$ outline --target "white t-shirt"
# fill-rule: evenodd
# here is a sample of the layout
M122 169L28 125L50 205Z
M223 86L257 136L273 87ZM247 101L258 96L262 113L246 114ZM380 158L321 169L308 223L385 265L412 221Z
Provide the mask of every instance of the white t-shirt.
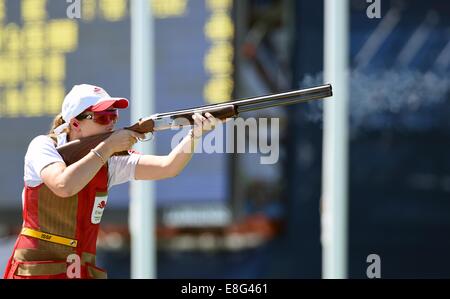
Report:
M48 136L44 135L36 136L30 143L24 160L24 180L26 185L32 187L38 186L43 182L40 174L42 169L48 165L55 162L64 162L62 158L56 150L53 140ZM128 156L113 156L108 159L108 189L115 185L121 184L135 179L135 168L141 155L133 153ZM64 138L58 138L58 146L67 142L64 134Z

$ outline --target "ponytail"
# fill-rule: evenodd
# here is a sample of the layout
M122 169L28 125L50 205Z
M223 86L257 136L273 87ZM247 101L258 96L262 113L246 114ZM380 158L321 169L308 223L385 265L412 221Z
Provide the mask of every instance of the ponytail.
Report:
M65 123L65 122L61 114L58 114L54 119L50 128L50 131L48 132L49 136L50 137L55 140L56 140L57 136L54 131L56 128ZM67 128L62 131L67 133L69 131Z

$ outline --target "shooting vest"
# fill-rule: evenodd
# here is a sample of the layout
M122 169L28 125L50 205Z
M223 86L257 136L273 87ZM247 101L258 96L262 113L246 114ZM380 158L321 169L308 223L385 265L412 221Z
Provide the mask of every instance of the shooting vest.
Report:
M100 221L107 201L108 181L108 167L106 163L99 171L91 181L77 194L68 198L62 198L57 196L44 184L34 187L24 186L23 201L23 227L14 247L13 253L7 265L4 278L24 279L29 278L68 278L66 274L69 265L71 271L74 265L68 257L73 254L77 254L81 263L80 272L82 278L106 278L106 272L95 265L96 253L96 244Z

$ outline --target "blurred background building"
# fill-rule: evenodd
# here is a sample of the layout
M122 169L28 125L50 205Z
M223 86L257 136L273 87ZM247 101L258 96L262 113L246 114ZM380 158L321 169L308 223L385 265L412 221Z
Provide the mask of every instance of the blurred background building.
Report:
M363 0L351 0L350 5L350 124L348 277L366 278L367 255L378 254L381 258L382 278L450 277L450 271L450 201L450 157L446 154L450 147L449 97L450 75L450 3L444 0L408 1L380 0L380 18L369 18L367 11L370 4ZM259 111L242 117L280 117L280 161L273 165L260 165L260 154L197 154L179 177L155 183L158 214L157 239L157 278L321 278L320 214L322 147L322 104L317 103ZM89 83L102 86L112 95L130 97L130 2L125 0L81 0L81 19L67 18L68 2L52 0L0 0L0 268L5 266L21 224L21 193L23 185L23 160L28 144L35 136L46 133L54 116L58 113L65 94L74 84ZM323 1L295 0L151 0L155 22L155 63L156 111L161 112L317 85L323 83ZM99 238L99 261L112 278L130 278L130 257L128 223L128 184L112 187ZM165 131L154 136L157 154L169 153L171 137L177 132ZM126 126L135 121L122 112L118 127ZM248 131L248 143L257 143L257 136Z

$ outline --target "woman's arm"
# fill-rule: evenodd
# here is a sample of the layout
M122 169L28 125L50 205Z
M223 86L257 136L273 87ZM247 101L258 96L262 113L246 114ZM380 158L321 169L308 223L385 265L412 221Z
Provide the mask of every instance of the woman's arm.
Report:
M104 164L104 161L94 153L91 152L83 158L67 167L65 163L61 162L52 163L42 169L40 173L42 179L52 192L61 197L70 197L76 194L84 188L93 178ZM102 142L94 148L103 158L106 161L113 153L130 149L136 141L137 136L143 139L144 135L128 130L119 130L112 135L106 140Z
M49 165L42 169L41 173L41 177L43 181L49 188L52 192L61 197L70 197L74 195L84 188L93 178L103 165L103 162L94 153L90 153L80 160L67 167L65 163L61 162L57 162ZM103 142L94 149L103 157L110 157L107 153L107 148Z
M177 176L186 166L191 159L196 145L202 134L207 131L213 129L217 121L210 113L206 113L207 119L198 114L193 116L195 123L194 129L171 151L169 155L164 156L146 155L142 155L139 160L135 170L135 180L157 180L169 178Z
M185 167L191 159L194 151L193 150L197 142L198 138L192 137L189 133L171 152L169 155L164 156L146 155L142 155L139 160L135 170L135 180L157 180L169 178L177 176Z

